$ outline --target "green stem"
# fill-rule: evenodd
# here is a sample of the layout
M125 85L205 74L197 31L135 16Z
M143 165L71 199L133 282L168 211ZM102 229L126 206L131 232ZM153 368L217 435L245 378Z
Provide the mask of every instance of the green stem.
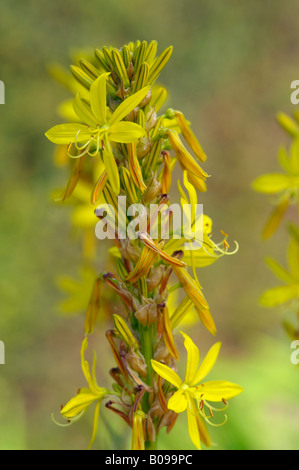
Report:
M147 441L145 443L145 450L156 450L157 448L157 439L155 442Z
M144 357L146 362L147 368L147 383L150 387L152 383L152 371L151 360L153 357L153 328L154 327L150 326L148 327L144 327L143 335L144 343L143 347L144 349Z

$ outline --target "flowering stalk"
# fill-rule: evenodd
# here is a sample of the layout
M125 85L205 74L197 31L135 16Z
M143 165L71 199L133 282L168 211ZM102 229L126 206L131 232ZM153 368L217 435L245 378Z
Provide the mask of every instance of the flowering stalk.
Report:
M293 118L283 113L278 113L277 119L282 128L288 133L291 138L291 143L289 149L283 147L279 148L278 157L282 172L263 175L257 178L252 185L255 191L273 196L274 200L274 208L266 224L262 235L264 239L269 239L276 231L280 225L287 211L293 206L299 207L299 115L296 111ZM261 296L260 303L265 307L278 307L294 311L296 318L296 325L286 321L282 324L289 337L293 340L299 340L299 318L298 311L299 289L299 225L289 224L287 228L290 236L290 240L287 250L287 258L288 268L286 269L282 266L273 258L267 258L266 262L268 266L274 274L283 284L268 290Z
M211 334L216 335L216 326L198 280L196 268L210 265L223 255L230 254L226 234L222 243L216 244L211 240L212 223L210 218L197 211L197 191L205 191L208 175L201 165L207 157L191 129L190 124L181 112L169 108L163 115L160 111L167 98L166 89L155 82L172 55L172 46L157 56L157 43L136 42L123 46L120 50L106 47L95 51L95 60L80 59L71 69L76 81L70 88L75 94L72 110L65 104L70 122L55 126L46 133L47 138L65 151L74 162L69 181L59 200L63 202L76 194L83 178L90 190L86 210L94 212L94 226L98 217L97 233L114 240L114 247L109 250L114 258L114 270L102 273L95 279L85 319L85 336L81 350L82 368L89 387L83 389L64 406L60 414L71 422L76 421L92 404L96 403L91 446L95 438L101 401L106 400L106 408L119 416L132 428L132 450L155 449L160 431L165 426L170 433L180 412L187 410L189 433L196 448L201 448L201 441L208 447L211 443L205 422L212 422L214 408L210 402L226 402L243 391L238 385L223 381L202 383L202 379L209 373L217 358L221 343L215 344L199 368L199 350L190 337L183 333L188 356L186 377L182 381L175 371L179 354L176 342L176 328L183 324L191 309L195 311L198 319ZM116 365L110 372L113 382L111 390L97 386L96 363L95 358L91 373L84 354L88 344L87 339L95 327L103 294L108 288L121 300L122 306L111 320L111 327L106 334ZM178 182L184 221L177 224L176 213L168 195L172 184L172 172L177 161L181 165L183 180ZM170 299L180 291L186 296L181 302ZM188 271L188 267L192 268L193 278Z

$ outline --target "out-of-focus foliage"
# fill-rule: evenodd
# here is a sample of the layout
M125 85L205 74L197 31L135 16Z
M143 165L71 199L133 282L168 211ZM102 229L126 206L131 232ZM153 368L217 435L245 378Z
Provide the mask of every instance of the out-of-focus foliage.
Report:
M284 216L290 205L295 205L298 209L299 199L299 139L298 112L294 112L294 119L283 113L279 113L277 117L282 128L293 138L288 152L284 147L280 147L278 157L283 173L276 173L266 174L259 177L253 182L252 186L255 191L267 194L277 195L277 200L275 208L267 222L262 235L264 240L270 238L277 230ZM280 306L284 310L294 311L298 324L299 276L299 228L293 224L289 224L288 231L290 235L291 239L287 249L287 254L288 268L286 269L273 258L267 258L266 262L276 277L284 284L265 291L261 297L260 302L264 307L275 307ZM284 327L289 337L293 340L299 339L299 330L298 325L285 319Z

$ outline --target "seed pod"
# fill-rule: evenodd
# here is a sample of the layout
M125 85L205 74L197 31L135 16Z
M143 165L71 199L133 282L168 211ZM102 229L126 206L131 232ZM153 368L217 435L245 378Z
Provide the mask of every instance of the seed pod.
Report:
M148 326L156 322L157 318L157 306L155 302L151 299L149 299L147 304L143 305L136 313L135 311L135 315L139 322L144 326Z

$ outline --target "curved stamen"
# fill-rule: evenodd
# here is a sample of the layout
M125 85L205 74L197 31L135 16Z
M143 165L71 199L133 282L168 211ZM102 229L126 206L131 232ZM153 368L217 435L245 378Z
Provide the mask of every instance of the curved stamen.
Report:
M228 417L227 419L227 415L225 415L225 419L223 423L218 423L218 424L211 422L209 418L207 416L205 419L211 426L216 427L220 427L226 424Z
M75 423L77 421L82 417L85 412L85 410L83 410L83 411L76 416L76 417L70 419L69 418L67 423L60 423L55 419L54 414L54 413L51 414L51 418L52 420L57 426L62 427L68 427Z

